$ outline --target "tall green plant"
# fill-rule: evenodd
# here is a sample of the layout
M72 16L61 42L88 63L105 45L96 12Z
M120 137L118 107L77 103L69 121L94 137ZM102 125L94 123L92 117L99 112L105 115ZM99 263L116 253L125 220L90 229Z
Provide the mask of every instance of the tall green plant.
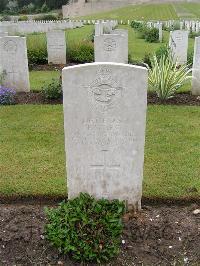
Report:
M191 77L189 74L191 71L191 69L188 69L187 63L179 67L177 63L178 62L174 63L171 57L164 54L164 56L163 54L159 60L155 54L152 58L151 61L152 68L149 68L149 85L152 90L156 92L158 96L162 101L166 101L168 99L173 97L179 88L181 88L187 81L191 79Z

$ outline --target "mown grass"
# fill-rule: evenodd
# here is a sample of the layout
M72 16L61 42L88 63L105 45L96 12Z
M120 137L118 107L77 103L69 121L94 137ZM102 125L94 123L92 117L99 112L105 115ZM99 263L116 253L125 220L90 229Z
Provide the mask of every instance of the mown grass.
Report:
M0 137L0 195L9 196L13 195L18 196L29 196L34 195L53 196L66 196L65 162L64 145L63 114L62 105L19 105L17 106L0 107L0 122L1 126ZM200 179L199 156L200 144L199 140L200 124L199 120L200 112L200 107L160 106L148 106L146 139L144 179L144 188L143 195L146 197L177 198L192 197L199 197L200 191ZM199 192L194 192L196 188Z
M182 2L184 3L178 3L174 4L176 7L178 11L179 7L180 9L181 10L183 9L185 12L185 16L183 11L183 15L180 17L191 18L200 18L200 3L190 3ZM180 14L181 12L180 10Z
M61 72L59 71L30 71L30 86L32 91L41 91L42 87L51 83L53 79L59 79Z
M129 6L121 8L106 12L98 13L91 15L82 17L82 18L87 19L106 19L131 20L135 19L142 20L162 20L177 19L178 17L172 4L140 4L142 5L137 5Z
M89 37L91 34L94 28L94 26L92 25L87 25L81 28L71 29L66 30L66 42L67 46L69 46L73 44L74 42L76 43L86 39L89 39ZM27 49L34 49L37 47L38 49L42 49L47 46L46 35L47 34L41 33L35 33L33 34L29 34L25 37L27 37Z

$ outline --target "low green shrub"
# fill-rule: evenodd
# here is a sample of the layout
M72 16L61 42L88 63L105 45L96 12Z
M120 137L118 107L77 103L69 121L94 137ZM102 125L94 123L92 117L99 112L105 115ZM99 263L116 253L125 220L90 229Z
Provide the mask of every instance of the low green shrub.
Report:
M68 46L67 55L67 59L69 62L80 63L86 63L93 62L94 60L94 46L92 42L88 41L81 41L83 42L75 43L69 47Z
M60 19L56 16L51 14L46 14L48 15L41 15L35 18L35 21L39 21L42 20L47 21L56 20Z
M28 21L28 18L25 14L24 16L20 16L18 20L19 21Z
M52 82L42 87L42 92L45 98L48 99L52 100L59 99L62 97L62 90L61 77L60 80L53 79Z
M145 39L147 42L154 43L159 41L159 30L157 28L153 28L149 29L150 28L146 29L145 34Z
M130 24L133 29L139 29L137 28L141 27L141 25L142 23L134 20L130 22L132 23Z
M190 31L189 36L189 38L195 39L195 38L200 36L200 33L198 32L199 33Z
M48 62L47 55L47 49L37 49L37 47L34 49L28 49L27 53L28 55L28 59L29 65L40 64L46 64Z
M46 238L62 253L71 255L74 260L84 262L95 262L99 263L108 261L118 254L120 246L120 236L122 232L122 221L121 219L125 209L124 203L117 200L109 201L105 199L97 200L90 195L81 193L79 197L60 204L58 208L49 209L45 209L48 220L48 222L45 228Z
M142 39L144 39L148 42L152 43L154 42L158 42L159 40L159 30L156 28L149 28L146 23L136 22L138 21L132 21L131 23L131 27L138 32L138 37Z

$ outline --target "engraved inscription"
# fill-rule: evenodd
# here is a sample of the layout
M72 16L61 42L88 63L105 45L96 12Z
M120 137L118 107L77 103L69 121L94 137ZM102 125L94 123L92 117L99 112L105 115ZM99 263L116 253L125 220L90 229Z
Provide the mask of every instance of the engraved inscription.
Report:
M115 50L117 46L116 41L110 38L106 38L104 41L104 50L109 52Z
M74 145L83 145L94 146L100 149L105 149L118 147L120 145L126 145L126 143L132 144L136 141L136 137L133 131L128 129L128 127L125 131L125 125L130 122L126 119L114 118L96 118L92 119L86 119L82 120L81 124L83 125L83 130L80 135L79 128L75 131L71 140Z
M123 89L122 88L118 82L112 78L111 72L107 69L99 69L101 70L97 73L97 77L95 80L88 88L88 93L89 99L93 106L97 108L101 111L106 111L111 108L115 106L121 98Z
M15 53L17 50L17 46L16 42L15 42L11 40L10 40L4 43L4 50L7 52L11 53Z
M18 72L14 69L18 69L12 66L10 70L6 70L6 81L7 79L11 81L12 81L13 85L14 83L15 85L18 80Z
M95 181L100 182L100 186L99 188L101 192L100 195L103 195L104 197L109 195L109 183L112 182L112 177L114 177L113 174L110 174L110 171L115 171L120 169L120 164L116 164L110 163L107 162L107 155L109 151L107 150L102 150L103 156L103 162L99 164L95 164L90 166L92 170L95 170ZM116 178L116 175L115 176Z

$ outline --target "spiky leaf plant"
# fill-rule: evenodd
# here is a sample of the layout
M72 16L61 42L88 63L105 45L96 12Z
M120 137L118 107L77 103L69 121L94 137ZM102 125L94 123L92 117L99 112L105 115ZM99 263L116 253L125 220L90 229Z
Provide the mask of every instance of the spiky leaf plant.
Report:
M151 64L152 68L149 68L149 83L150 89L151 89L156 92L161 101L165 101L173 97L177 91L179 89L189 80L191 79L191 76L189 75L191 71L186 64L179 66L177 62L174 63L171 57L164 54L165 55L162 55L160 59L158 59L155 54L151 60Z

